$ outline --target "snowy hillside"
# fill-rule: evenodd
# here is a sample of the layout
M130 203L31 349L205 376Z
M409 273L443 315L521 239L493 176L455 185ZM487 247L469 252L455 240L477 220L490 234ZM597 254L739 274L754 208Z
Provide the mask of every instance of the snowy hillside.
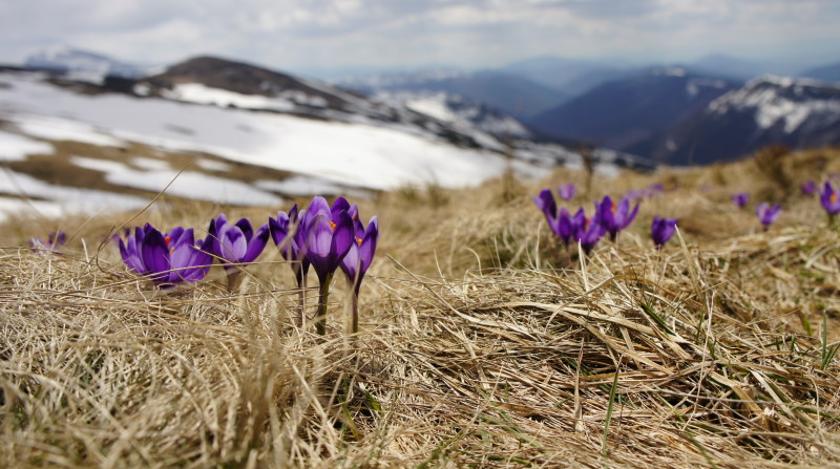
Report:
M487 150L458 147L431 134L422 134L379 125L318 120L282 114L264 113L177 102L162 98L145 98L111 93L95 95L82 94L48 83L41 74L6 73L0 75L0 161L6 168L0 180L0 211L32 206L20 197L34 199L44 215L70 210L94 211L110 207L133 208L140 207L175 178L167 193L175 196L223 203L265 205L279 203L282 196L315 192L334 193L353 187L379 189L433 181L448 186L472 185L502 172L508 164L502 155ZM225 170L219 171L220 158L240 165L275 170L263 172L266 178L242 182ZM73 181L62 182L63 174L74 174L79 170L96 173L108 191L73 186ZM50 165L49 155L56 154L67 169L54 175L53 181L38 180L34 175ZM178 158L166 161L165 155L192 155L189 164L197 169L179 174ZM143 163L144 152L160 153L157 166ZM112 193L134 188L133 195L111 197ZM113 158L99 158L99 153L116 154ZM70 153L65 159L62 148L69 146Z
M365 192L432 183L450 187L476 185L511 168L524 177L541 177L557 165L581 165L581 156L563 145L533 141L525 128L509 116L454 98L430 95L382 99L373 99L331 86L254 66L210 57L199 57L168 68L165 72L145 78L78 82L65 74L55 81L50 73L8 70L0 73L0 199L0 212L36 207L45 215L77 210L90 211L141 208L160 191L166 189L166 198L199 200L234 205L276 205L288 196ZM613 173L617 167L645 165L628 155L595 151L600 170Z

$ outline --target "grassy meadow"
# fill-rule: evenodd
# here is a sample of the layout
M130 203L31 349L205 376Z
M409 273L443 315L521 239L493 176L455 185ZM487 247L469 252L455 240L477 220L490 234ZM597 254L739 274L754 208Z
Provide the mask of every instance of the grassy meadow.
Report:
M360 292L361 332L347 335L349 293L342 276L336 276L325 338L296 325L298 295L291 270L271 242L236 291L228 291L220 268L199 284L162 293L126 270L109 235L150 220L155 226L192 225L201 236L220 207L174 199L141 212L48 220L36 216L7 220L0 236L0 465L7 467L626 467L662 468L840 467L840 326L840 227L831 228L817 197L800 195L799 183L840 173L840 150L822 149L787 154L771 149L738 162L701 168L663 168L648 174L626 173L614 180L563 169L536 185L506 176L471 189L407 188L358 201L363 219L378 214L381 234L377 256ZM643 201L637 221L613 243L604 238L588 258L561 248L532 200L541 188L576 182L581 192L567 207L591 210L594 199L662 183L666 192ZM26 241L59 227L69 234L63 255L34 253ZM659 252L649 238L654 215L678 218L679 233ZM766 199L784 205L778 221L765 233L754 215L755 204ZM230 218L248 217L260 225L281 206L262 209L224 208ZM306 314L314 313L318 282L310 272ZM735 208L729 196L743 190L753 197L746 209Z

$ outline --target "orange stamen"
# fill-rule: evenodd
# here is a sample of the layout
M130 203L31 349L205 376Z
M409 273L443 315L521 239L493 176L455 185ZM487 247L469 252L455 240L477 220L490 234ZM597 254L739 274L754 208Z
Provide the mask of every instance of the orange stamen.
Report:
M336 227L337 226L335 222L331 221L329 221L329 225L332 231L335 231Z
M833 192L830 196L829 199L832 204L837 203L838 199L838 194L837 192Z
M165 244L168 248L171 242L171 237L168 235L167 234L164 238Z
M356 242L358 246L361 246L363 241L363 239L359 237L356 237Z

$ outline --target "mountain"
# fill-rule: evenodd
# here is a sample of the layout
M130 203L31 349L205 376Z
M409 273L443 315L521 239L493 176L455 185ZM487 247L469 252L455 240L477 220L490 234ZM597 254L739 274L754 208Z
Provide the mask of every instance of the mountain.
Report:
M502 67L497 71L519 76L548 87L562 92L567 95L572 96L581 94L600 84L617 78L627 72L623 68L591 60L562 58L549 56L532 58L512 63Z
M575 138L614 148L623 149L645 140L669 127L675 122L703 108L714 99L738 86L735 82L722 78L695 73L682 67L659 67L641 71L618 80L605 83L560 106L540 114L525 122L532 127L549 135L560 138Z
M375 76L342 81L340 85L355 88L367 93L386 92L441 92L455 96L459 96L476 103L481 103L518 118L525 118L535 115L568 99L566 94L517 75L495 71L463 72L442 70L432 73L426 72L415 75L408 73Z
M651 157L659 161L675 164L701 164L733 159L752 152L766 145L781 144L796 148L840 144L840 86L808 80L767 76L751 81L739 89L730 91L709 103L705 108L657 136L628 148L632 151Z
M292 114L303 117L342 122L362 122L416 129L425 134L432 134L458 146L481 149L489 141L474 128L455 127L439 121L433 116L418 112L406 107L370 98L360 93L265 68L260 66L217 57L199 56L170 66L162 73L139 80L134 88L137 93L146 96L154 96L179 101L258 111ZM502 148L502 143L495 142L495 149Z
M66 46L61 46L37 52L27 57L24 61L24 66L31 69L40 69L65 74L76 80L96 82L100 82L107 76L113 76L127 78L134 78L142 76L145 72L142 67L118 60L103 54Z
M800 76L807 78L829 82L840 82L840 63L826 65L812 68L800 73Z

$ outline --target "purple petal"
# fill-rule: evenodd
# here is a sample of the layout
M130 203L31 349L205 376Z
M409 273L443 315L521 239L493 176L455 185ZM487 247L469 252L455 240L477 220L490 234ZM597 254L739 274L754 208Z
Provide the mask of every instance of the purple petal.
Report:
M267 223L259 227L254 237L249 241L246 253L242 258L242 262L249 263L254 261L264 249L269 237L269 227Z
M169 252L164 237L159 231L153 229L146 232L142 245L140 247L143 264L146 266L147 272L155 274L165 272L169 270Z
M225 225L219 233L220 239L219 241L221 257L227 261L235 263L240 261L247 251L247 242L245 236L239 227L234 225Z
M335 230L332 239L330 250L330 256L335 258L336 264L342 259L353 244L355 239L352 219L347 212L339 212L334 221L335 225Z
M245 237L246 241L250 242L250 241L253 236L253 229L251 224L249 220L243 218L239 220L234 224L241 230Z
M277 213L277 219L269 217L268 224L271 237L276 245L279 246L286 240L288 233L290 221L290 217L282 211Z

